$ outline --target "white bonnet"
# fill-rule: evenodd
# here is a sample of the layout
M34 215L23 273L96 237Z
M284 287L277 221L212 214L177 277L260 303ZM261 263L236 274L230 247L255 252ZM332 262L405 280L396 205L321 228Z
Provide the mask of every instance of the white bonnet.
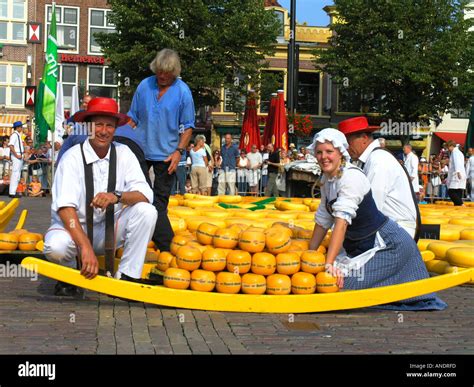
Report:
M306 148L310 150L314 151L316 147L316 142L323 143L327 141L332 143L335 148L339 149L339 150L347 161L350 162L350 156L346 149L349 147L346 137L341 131L331 128L326 128L315 134L313 141L311 145Z

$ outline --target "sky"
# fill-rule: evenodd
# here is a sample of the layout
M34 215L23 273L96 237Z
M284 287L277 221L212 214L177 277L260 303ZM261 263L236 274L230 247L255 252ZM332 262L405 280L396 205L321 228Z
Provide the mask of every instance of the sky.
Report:
M334 4L334 0L296 0L296 18L298 23L307 22L311 26L327 26L329 23L329 18L326 13L323 9L326 5L330 5ZM281 5L285 8L289 10L290 8L291 0L278 0Z

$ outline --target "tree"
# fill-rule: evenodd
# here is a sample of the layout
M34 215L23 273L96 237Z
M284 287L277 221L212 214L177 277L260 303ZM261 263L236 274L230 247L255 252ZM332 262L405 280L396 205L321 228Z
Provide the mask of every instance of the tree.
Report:
M173 48L179 53L182 64L182 78L191 87L196 107L217 105L221 101L220 90L221 85L231 90L233 111L242 111L240 100L248 83L258 85L258 75L261 69L266 66L265 56L274 53L278 28L278 21L272 12L266 11L262 0L157 0L149 1L127 0L109 0L112 10L110 20L116 27L116 33L96 35L105 55L119 75L122 95L130 97L141 80L152 74L148 66L158 51L163 48Z
M427 124L431 118L436 121L443 114L453 108L468 107L474 94L474 31L468 31L474 24L474 20L465 19L465 11L470 0L335 0L335 5L341 21L332 26L334 34L329 43L329 48L315 50L317 66L332 75L334 81L344 90L377 97L377 107L383 118L390 118L394 121L409 123L413 122Z

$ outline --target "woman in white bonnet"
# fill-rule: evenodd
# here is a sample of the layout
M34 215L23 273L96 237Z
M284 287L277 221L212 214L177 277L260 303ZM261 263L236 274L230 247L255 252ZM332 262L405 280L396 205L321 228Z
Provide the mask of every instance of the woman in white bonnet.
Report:
M309 149L313 150L322 171L321 203L315 215L316 223L310 245L310 249L317 249L321 243L329 229L333 227L326 258L326 270L337 278L338 287L348 289L363 289L398 284L428 278L429 276L416 244L407 232L380 212L377 208L373 199L369 181L361 170L350 163L350 157L347 151L348 145L344 134L334 129L324 129L316 135ZM385 308L401 310L443 310L448 306L433 293L401 301L396 305L384 305Z

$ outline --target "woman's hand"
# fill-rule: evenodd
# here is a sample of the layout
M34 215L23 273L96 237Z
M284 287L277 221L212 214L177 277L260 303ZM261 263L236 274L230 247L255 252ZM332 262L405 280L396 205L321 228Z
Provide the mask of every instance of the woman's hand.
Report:
M342 289L344 284L344 277L342 271L336 267L335 268L333 264L326 264L326 272L330 274L337 279L337 286L340 288L338 289Z

